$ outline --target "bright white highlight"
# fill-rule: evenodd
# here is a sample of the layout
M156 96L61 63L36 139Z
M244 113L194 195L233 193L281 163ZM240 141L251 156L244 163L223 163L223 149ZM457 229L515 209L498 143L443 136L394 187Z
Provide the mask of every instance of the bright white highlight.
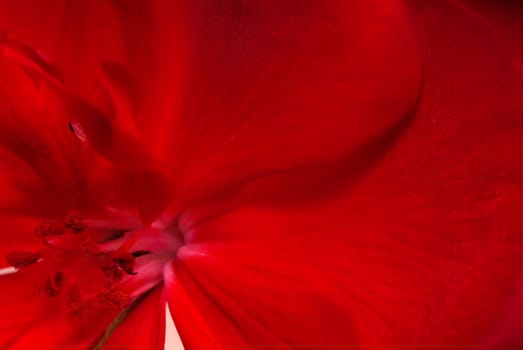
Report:
M3 275L13 274L14 273L18 271L16 268L12 267L7 267L5 268L0 268L0 276Z

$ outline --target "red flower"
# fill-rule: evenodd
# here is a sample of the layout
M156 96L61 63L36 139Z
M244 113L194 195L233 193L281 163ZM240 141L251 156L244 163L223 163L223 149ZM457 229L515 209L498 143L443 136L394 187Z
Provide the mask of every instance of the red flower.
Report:
M164 347L165 302L169 307L186 349L501 349L521 347L521 291L518 286L523 259L522 179L523 169L523 97L520 10L507 3L471 2L462 4L444 0L380 1L170 1L150 0L103 1L22 0L1 4L0 159L0 253L14 272L0 276L0 349L84 349L160 349Z

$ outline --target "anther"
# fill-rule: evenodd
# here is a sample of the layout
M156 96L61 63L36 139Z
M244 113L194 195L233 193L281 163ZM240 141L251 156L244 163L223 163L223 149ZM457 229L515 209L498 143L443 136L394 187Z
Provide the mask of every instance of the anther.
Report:
M13 251L6 254L6 260L12 267L19 268L31 265L37 262L42 256L38 253L27 252L19 251Z
M102 270L107 277L112 281L118 281L122 279L124 275L124 273L115 262L112 261L112 259L108 258L102 267Z
M78 233L85 229L87 227L83 222L83 218L78 210L69 210L65 216L64 217L64 227L69 231L72 233Z
M114 251L109 254L105 263L102 269L104 272L110 279L117 280L121 279L123 275L120 269L126 273L130 275L135 275L138 273L134 271L135 259L134 254L129 253L128 250L138 241L138 237L133 236L122 244L118 249ZM143 251L144 254L149 253L144 251Z
M65 231L63 226L61 225L56 221L43 221L39 223L35 229L35 233L38 237L43 238L54 236L62 235Z
M61 291L63 285L65 281L65 275L61 272L57 272L55 273L51 273L47 280L46 281L44 287L44 291L48 297L54 297L58 295Z
M137 273L132 270L134 270L135 260L134 256L126 251L116 250L116 251L112 252L110 257L112 261L118 265L122 270L128 274L132 275L136 275Z
M98 297L99 302L103 305L113 308L122 308L126 307L129 303L130 299L130 295L121 289L114 285L107 285L99 292Z
M68 293L67 298L67 304L69 311L69 315L75 318L79 318L80 319L85 317L89 313L90 309L90 304L84 300L82 295L78 286L74 286Z

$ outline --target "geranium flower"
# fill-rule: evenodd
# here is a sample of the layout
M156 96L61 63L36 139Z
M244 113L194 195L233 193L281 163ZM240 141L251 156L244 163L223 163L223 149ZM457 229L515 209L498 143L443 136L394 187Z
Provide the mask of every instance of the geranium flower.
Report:
M523 89L518 25L501 19L522 18L503 4L459 3L444 0L396 1L170 1L150 0L103 1L22 0L1 3L0 160L0 255L5 256L0 284L0 349L163 349L166 302L186 349L504 349L519 346L520 277L523 257L522 185L523 163Z

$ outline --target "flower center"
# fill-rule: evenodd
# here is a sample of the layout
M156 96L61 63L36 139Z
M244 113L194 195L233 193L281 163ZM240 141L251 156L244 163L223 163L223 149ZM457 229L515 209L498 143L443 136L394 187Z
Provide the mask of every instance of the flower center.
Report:
M61 298L66 305L70 315L75 318L81 318L98 310L108 308L117 310L129 306L142 295L158 284L162 282L164 265L173 259L182 243L181 235L175 234L163 227L143 227L139 220L129 215L114 213L103 219L86 219L76 210L69 210L62 220L51 220L41 221L35 228L35 233L42 243L41 248L36 251L14 251L7 253L5 258L10 265L20 270L24 269L28 270L36 266L43 267L37 271L45 271L40 278L40 289L45 297L54 299Z

